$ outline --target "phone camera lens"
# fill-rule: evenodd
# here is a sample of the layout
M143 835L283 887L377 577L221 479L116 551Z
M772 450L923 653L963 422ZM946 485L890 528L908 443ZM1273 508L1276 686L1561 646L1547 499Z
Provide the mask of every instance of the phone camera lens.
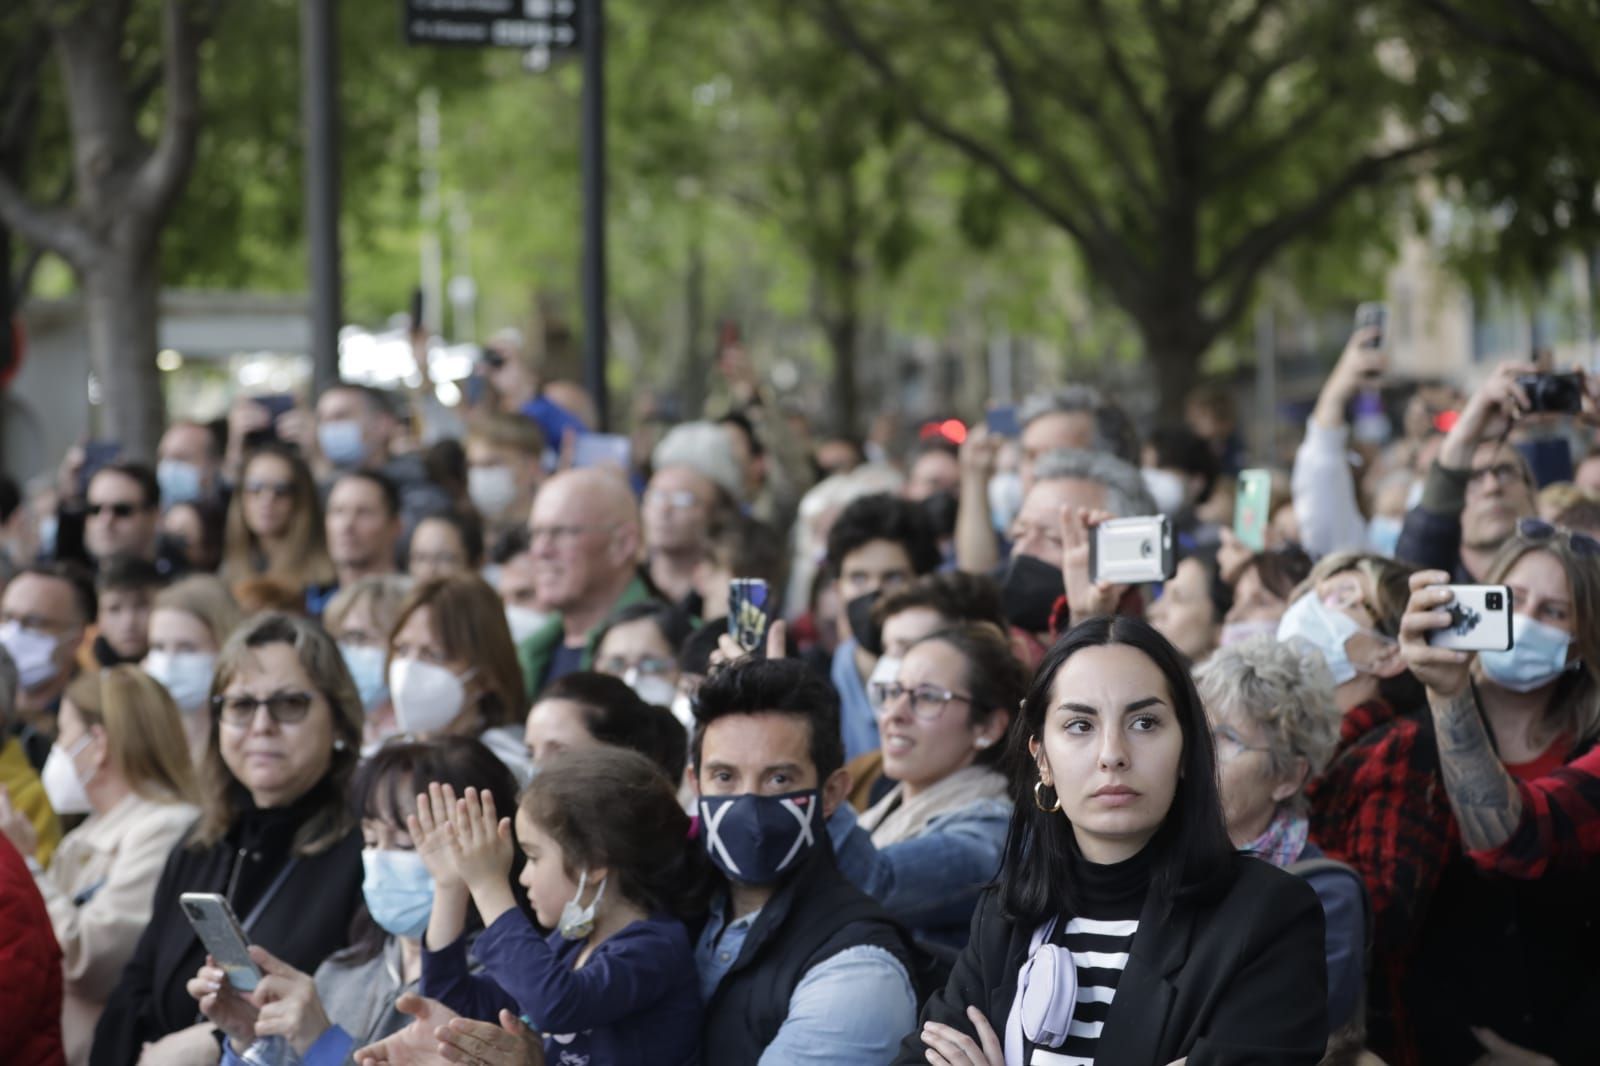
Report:
M1486 594L1485 601L1486 608L1495 611L1503 610L1503 598L1500 593L1496 592Z
M1152 555L1153 549L1151 542L1148 539L1140 542L1140 550L1141 556L1147 558Z

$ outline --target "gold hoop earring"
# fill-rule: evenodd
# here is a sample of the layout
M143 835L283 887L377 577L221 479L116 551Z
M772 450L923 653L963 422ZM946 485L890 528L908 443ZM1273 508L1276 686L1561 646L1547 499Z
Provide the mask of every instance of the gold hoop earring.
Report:
M1041 780L1037 781L1033 789L1036 806L1042 811L1046 813L1054 813L1060 810L1060 802L1059 795L1057 795L1054 802L1051 806L1047 806L1043 803L1041 789L1048 786Z

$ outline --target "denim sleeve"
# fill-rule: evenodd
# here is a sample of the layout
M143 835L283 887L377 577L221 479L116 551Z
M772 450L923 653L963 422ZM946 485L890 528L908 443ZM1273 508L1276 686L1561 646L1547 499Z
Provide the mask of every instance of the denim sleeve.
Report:
M1010 815L1009 803L991 799L931 820L928 829L916 838L879 848L874 846L867 831L857 824L852 828L840 859L840 870L863 891L879 900L892 915L910 927L968 923L981 890L993 879L999 868Z
M1325 950L1328 972L1328 1004L1330 1031L1338 1029L1350 1021L1360 1000L1366 962L1367 904L1361 885L1352 877L1339 870L1310 876L1306 879L1318 896L1323 908L1325 920Z
M809 970L791 995L787 1018L759 1060L758 1066L878 1066L892 1062L901 1041L916 1027L917 1000L904 967L891 954L875 946L861 945L848 948Z

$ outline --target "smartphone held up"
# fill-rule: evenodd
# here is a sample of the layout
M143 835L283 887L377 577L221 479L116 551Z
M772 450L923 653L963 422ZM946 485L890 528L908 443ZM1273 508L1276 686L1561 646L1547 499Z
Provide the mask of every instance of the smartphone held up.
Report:
M1446 585L1454 598L1441 609L1450 615L1450 625L1429 633L1429 644L1435 647L1463 651L1507 651L1513 646L1513 600L1511 588L1504 585Z
M1171 520L1165 514L1108 520L1094 527L1089 547L1090 576L1096 583L1134 584L1167 581L1177 569Z

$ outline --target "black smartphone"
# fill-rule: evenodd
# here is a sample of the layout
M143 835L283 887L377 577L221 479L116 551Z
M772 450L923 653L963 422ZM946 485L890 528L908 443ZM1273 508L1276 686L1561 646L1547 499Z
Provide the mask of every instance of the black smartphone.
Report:
M1370 329L1376 329L1377 333L1373 338L1363 344L1363 348L1372 349L1382 348L1386 339L1387 310L1386 305L1380 302L1363 302L1357 306L1355 318L1355 331L1359 332Z
M123 449L118 441L102 440L89 440L84 446L84 461L80 472L79 485L80 495L86 493L90 481L95 474L117 460Z
M1529 412L1574 414L1581 413L1584 393L1582 373L1567 373L1530 374L1518 376L1517 383L1526 393L1530 402Z

